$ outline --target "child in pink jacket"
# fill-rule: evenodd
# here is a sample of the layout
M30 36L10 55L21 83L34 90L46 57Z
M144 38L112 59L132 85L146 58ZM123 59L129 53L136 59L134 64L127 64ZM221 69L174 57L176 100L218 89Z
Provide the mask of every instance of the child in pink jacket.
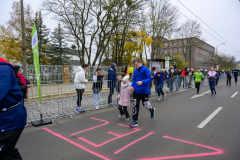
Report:
M131 96L132 92L130 92L130 86L128 80L129 80L129 76L127 76L129 75L125 76L122 80L121 86L120 93L118 96L119 101L119 105L118 108L120 112L119 118L121 118L124 113L126 117L125 121L128 121L130 118L127 108L128 107L130 106L130 94Z

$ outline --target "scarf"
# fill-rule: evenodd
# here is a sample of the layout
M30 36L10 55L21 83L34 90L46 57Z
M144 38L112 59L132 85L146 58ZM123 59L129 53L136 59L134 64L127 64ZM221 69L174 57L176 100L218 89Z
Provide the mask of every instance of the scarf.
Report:
M27 85L27 83L23 75L21 74L17 74L17 75L20 79L23 84L23 85ZM28 90L28 89L25 90L27 94Z
M121 87L122 89L126 88L129 84L127 83L125 84L121 83Z

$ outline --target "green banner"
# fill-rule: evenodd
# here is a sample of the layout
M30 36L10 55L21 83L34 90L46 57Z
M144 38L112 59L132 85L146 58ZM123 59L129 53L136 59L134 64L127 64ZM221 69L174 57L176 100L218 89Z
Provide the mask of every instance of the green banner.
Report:
M33 57L35 69L35 71L37 82L38 90L39 100L40 105L41 103L41 93L40 78L40 73L39 58L38 42L37 29L35 25L34 24L32 31L32 41Z

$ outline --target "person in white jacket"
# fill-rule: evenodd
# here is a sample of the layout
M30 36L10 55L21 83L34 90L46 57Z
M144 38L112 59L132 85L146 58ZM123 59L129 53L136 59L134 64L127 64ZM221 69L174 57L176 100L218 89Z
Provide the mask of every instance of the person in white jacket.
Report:
M83 93L85 89L85 86L88 81L85 77L86 70L88 69L88 65L87 64L83 64L83 65L78 67L76 71L74 82L74 87L76 88L78 100L77 98L77 105L76 110L80 113L84 113L85 111L81 109L81 104Z

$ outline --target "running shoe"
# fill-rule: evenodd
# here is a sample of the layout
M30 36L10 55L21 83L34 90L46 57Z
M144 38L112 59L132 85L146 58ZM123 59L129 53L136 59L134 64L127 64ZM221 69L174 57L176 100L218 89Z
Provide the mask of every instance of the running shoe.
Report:
M161 99L160 95L158 98L159 102Z
M138 126L138 125L137 121L133 121L132 125L131 123L130 126L131 127L133 128Z
M130 119L131 118L126 118L125 121L129 121Z
M85 113L85 110L80 110L79 113Z
M96 107L96 110L99 110L99 107Z
M120 114L119 117L120 118L123 116Z
M154 118L155 116L155 108L153 108L153 110L151 112L151 118Z
M164 101L166 99L166 95L164 95L163 97Z

